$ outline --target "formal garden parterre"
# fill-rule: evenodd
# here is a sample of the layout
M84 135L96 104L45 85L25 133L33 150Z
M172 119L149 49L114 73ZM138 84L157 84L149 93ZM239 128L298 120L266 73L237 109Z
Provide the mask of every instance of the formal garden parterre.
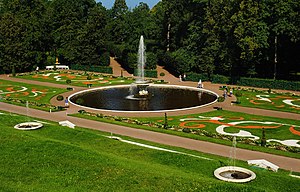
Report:
M88 112L82 110L77 114L72 114L72 116L111 123L143 129L165 133L179 135L185 137L219 143L227 145L231 145L232 138L237 136L237 142L242 144L239 147L271 153L284 155L299 158L300 148L299 142L300 140L300 122L297 120L289 120L264 116L251 115L247 114L222 110L198 114L192 114L180 116L172 116L141 118L135 118L121 117Z
M237 99L232 103L239 106L240 106L252 108L257 108L270 110L286 112L295 113L300 113L300 95L295 93L291 91L286 91L282 92L274 90L268 89L246 88L237 87L233 86L223 86L219 89L223 90L226 89L228 90L231 89L233 90L233 94Z
M73 86L90 87L118 85L129 84L134 83L135 81L134 77L127 77L115 76L107 74L96 73L83 71L41 71L43 72L21 73L16 75L16 77L30 80L34 80L48 82L68 85ZM153 80L149 79L150 83L152 81L155 83L166 83L162 80Z
M26 106L26 103L28 103L30 107L48 111L52 108L53 111L58 110L56 106L52 105L51 106L50 99L53 97L68 91L68 90L64 89L49 87L37 85L22 83L20 83L12 81L0 80L0 97L1 97L0 101L6 102L19 105Z

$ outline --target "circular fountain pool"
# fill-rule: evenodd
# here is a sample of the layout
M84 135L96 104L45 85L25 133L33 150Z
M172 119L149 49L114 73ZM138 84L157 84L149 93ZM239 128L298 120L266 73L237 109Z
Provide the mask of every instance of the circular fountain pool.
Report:
M216 177L221 180L229 182L242 183L248 182L255 179L256 178L256 174L250 170L244 168L233 166L228 166L224 167L221 167L215 170L214 173L215 177Z
M130 99L132 89L132 85L112 86L108 87L96 88L82 91L74 94L69 97L71 103L78 106L86 108L106 110L117 111L149 111L153 112L157 111L161 112L164 111L188 109L202 106L206 105L211 104L217 101L218 96L216 93L206 90L195 88L183 86L167 85L159 85L151 84L146 88L149 94L146 99Z

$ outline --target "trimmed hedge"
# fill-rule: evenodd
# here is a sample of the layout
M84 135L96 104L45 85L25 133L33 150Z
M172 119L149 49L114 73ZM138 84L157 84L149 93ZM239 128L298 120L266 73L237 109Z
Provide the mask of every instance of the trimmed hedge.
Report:
M186 75L186 79L184 80L197 82L201 79L203 81L209 81L208 75L206 74L189 73L188 73Z
M258 87L263 88L277 89L290 90L299 91L300 89L300 82L293 81L277 80L268 79L250 78L242 77L237 81L237 85L246 86Z
M230 78L222 75L212 75L211 79L209 78L207 74L190 73L187 73L186 80L191 81L197 82L201 79L203 81L211 81L212 83L229 84L230 82Z
M107 66L93 66L77 65L71 65L70 69L71 68L73 70L89 71L94 72L104 73L109 74L113 74L113 71L111 67Z
M212 76L212 83L221 84L229 84L230 82L230 78L222 75L216 75L218 74Z
M157 78L158 77L157 72L157 70L149 70L145 69L144 71L145 73L145 77L153 78ZM137 76L137 69L134 69L134 75Z
M274 80L272 79L248 78L246 77L235 78L231 78L226 76L220 75L212 75L212 76L211 80L206 74L188 73L187 72L186 80L191 81L197 82L201 79L203 81L211 81L212 83L221 84L230 84L242 86L246 86L263 88L276 89L289 90L300 91L300 82L298 81Z

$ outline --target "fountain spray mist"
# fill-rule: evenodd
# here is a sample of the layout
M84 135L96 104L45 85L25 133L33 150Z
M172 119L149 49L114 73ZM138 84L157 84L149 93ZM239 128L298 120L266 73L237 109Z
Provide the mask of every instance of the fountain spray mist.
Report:
M145 81L144 76L144 69L146 61L146 55L145 51L146 49L144 43L144 39L142 35L140 38L138 53L138 65L137 69L138 74L136 75L138 75L137 82L139 82L143 83Z

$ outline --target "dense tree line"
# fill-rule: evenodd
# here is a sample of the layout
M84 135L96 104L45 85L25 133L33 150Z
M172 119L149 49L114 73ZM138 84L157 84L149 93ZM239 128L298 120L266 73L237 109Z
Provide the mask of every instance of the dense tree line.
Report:
M109 65L109 55L114 57L130 70L136 67L138 43L140 36L144 36L147 49L147 69L155 69L157 63L165 66L177 74L191 72L203 73L208 75L217 74L235 77L239 76L284 79L291 79L297 76L291 76L300 71L300 30L300 1L294 0L163 0L151 9L145 2L131 9L127 7L125 0L115 0L113 7L108 10L94 0L0 0L0 71L10 72L14 70L25 71L32 70L36 65L41 67L54 63L57 55L62 64L73 65Z

